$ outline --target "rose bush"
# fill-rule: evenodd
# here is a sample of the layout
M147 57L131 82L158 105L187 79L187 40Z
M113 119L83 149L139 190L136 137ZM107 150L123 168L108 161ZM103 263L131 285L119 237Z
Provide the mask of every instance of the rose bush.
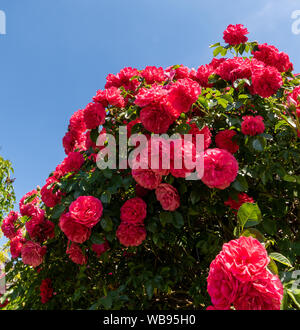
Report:
M299 267L300 238L299 234L300 154L299 147L300 125L299 120L300 78L293 73L293 66L287 54L270 45L248 41L248 31L242 24L228 26L224 34L225 45L218 43L212 45L214 57L209 64L199 66L197 70L177 64L166 69L149 66L142 70L128 67L115 74L108 74L104 90L98 91L87 106L72 115L67 132L63 138L63 146L67 156L51 173L42 189L34 190L24 196L20 203L20 213L14 212L2 221L2 231L9 238L12 260L6 263L7 291L2 300L8 299L7 309L164 309L168 308L213 309L300 309L300 297L295 270ZM157 168L124 168L128 160L123 159L120 167L99 169L96 163L98 152L104 152L110 140L109 135L117 137L121 126L127 126L128 137L143 134L147 141L155 133L178 134L171 145L170 168L164 168L160 161ZM175 166L178 159L187 160L189 155L193 159L203 159L204 173L192 181L185 178L195 172L186 161L181 169ZM159 162L167 147L163 144L154 152ZM199 133L203 138L204 150L197 150L196 143ZM189 143L182 145L179 137L185 134L192 134ZM117 138L116 145L117 156L124 153ZM140 160L142 165L149 162L143 158L150 151L146 148ZM98 135L106 144L99 143Z

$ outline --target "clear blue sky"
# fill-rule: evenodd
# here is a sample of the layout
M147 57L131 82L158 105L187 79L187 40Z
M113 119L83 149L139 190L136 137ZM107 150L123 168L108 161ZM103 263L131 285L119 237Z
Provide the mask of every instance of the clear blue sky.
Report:
M295 72L300 72L300 59L299 55L300 35L293 35L291 29L292 22L291 13L300 7L300 0L205 1L195 0L42 0L1 0L0 9L6 13L7 25L7 35L0 35L0 137L1 155L11 160L15 169L15 189L18 200L28 191L39 185L43 185L46 177L64 157L61 139L66 131L69 118L74 111L85 107L97 90L104 87L106 74L117 73L122 67L129 66L141 68L147 65L167 66L175 64L183 64L195 68L210 61L212 53L208 45L222 40L222 33L228 24L243 23L250 32L249 39L272 43L281 50L288 52L295 67Z

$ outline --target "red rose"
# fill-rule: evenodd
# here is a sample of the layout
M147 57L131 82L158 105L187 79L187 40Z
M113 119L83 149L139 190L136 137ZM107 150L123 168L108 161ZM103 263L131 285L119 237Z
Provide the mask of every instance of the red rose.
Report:
M58 189L55 193L54 191L53 193L54 187L53 185L49 190L48 188L51 184L56 182L56 178L52 177L51 177L46 180L46 184L41 188L41 198L44 203L47 207L53 207L60 203L61 199L61 193Z
M140 76L140 74L138 70L134 68L128 67L124 67L120 72L115 75L113 74L109 74L106 79L105 89L109 88L113 86L118 88L122 86L127 90L135 91L139 84L140 84L138 80L136 79L131 79L136 76Z
M60 228L71 242L82 243L89 239L89 238L91 234L91 229L77 222L76 221L76 220L72 218L71 214L68 212L69 213L62 214L59 221L59 226Z
M253 203L255 202L253 198L249 196L245 193L239 193L238 195L238 199L237 201L233 199L230 196L228 199L224 204L228 206L232 209L237 210L245 203Z
M79 196L75 201L71 203L69 209L71 217L78 223L83 225L89 228L91 228L97 224L100 220L101 216L102 216L103 208L102 204L100 200L92 196Z
M239 146L234 140L233 142L233 137L236 136L237 133L233 130L226 130L218 132L215 138L215 141L218 148L227 150L228 151L233 154L239 150Z
M137 183L144 188L152 190L156 188L160 183L162 179L161 175L156 173L150 169L132 169L132 176Z
M99 257L104 253L110 248L108 243L105 239L105 242L101 244L92 244L92 250L96 253L97 257Z
M130 224L122 221L117 230L116 235L120 242L122 244L127 247L130 246L139 246L146 238L146 231L144 225L140 225Z
M270 66L266 66L261 62L254 59L251 63L252 63L252 85L250 89L251 92L260 96L264 98L267 98L275 94L279 89L282 86L283 82L280 72L274 67Z
M85 124L88 129L92 129L96 128L100 125L104 124L106 115L106 113L105 109L102 104L98 103L89 103L84 110L84 118Z
M141 76L146 79L145 80L147 84L152 84L156 82L161 83L159 82L163 82L166 78L166 76L162 67L156 68L158 67L152 66L148 66L143 70L140 72Z
M279 72L283 72L292 71L293 69L293 64L290 62L289 57L286 53L282 52L278 52L280 51L275 47L266 43L258 45L258 50L253 51L254 58L265 63L267 65L275 67Z
M169 112L173 114L174 118L177 118L181 113L185 113L189 111L193 103L197 101L198 97L201 93L201 88L198 83L188 78L183 79L179 79L176 83L174 83L171 87L167 96L166 103L170 109L173 109Z
M18 219L20 215L18 212L10 211L10 212L6 218L4 218L1 227L1 229L3 233L6 237L10 239L14 238L17 234L17 228L15 228L15 223Z
M84 110L81 110L81 109L77 111L71 116L69 123L69 129L75 136L79 136L81 133L86 131L86 128L84 120Z
M115 87L111 87L107 89L106 90L106 99L109 104L116 107L123 108L125 105L125 101L121 93L120 89L119 89Z
M47 279L42 280L42 282L40 286L40 290L41 302L44 304L48 302L52 297L53 296L53 292L52 283L50 278L45 278Z
M263 117L259 116L244 116L243 119L243 121L241 125L241 130L244 135L257 136L255 135L261 134L264 132L265 128L263 121L264 120Z
M121 214L121 220L126 222L129 223L142 223L145 218L146 218L147 212L147 206L145 202L139 197L135 197L130 199L125 202L121 208L120 212Z
M159 201L163 209L169 211L175 211L180 205L180 197L176 188L175 188L171 185L166 183L162 183L156 188L155 192L157 200Z
M76 243L68 243L69 246L68 247L66 251L66 252L69 256L69 257L73 262L77 264L82 265L87 263L87 257L83 254L82 250L78 244Z
M42 243L48 239L54 238L55 234L54 230L55 224L49 220L45 220L45 218L36 217L32 217L32 219L25 224L26 229L29 235L32 240L36 240L41 243Z
M174 120L167 111L159 107L153 106L148 106L144 108L143 108L140 113L140 118L141 122L145 129L151 132L159 134L162 133L166 133L170 126L174 121Z
M245 43L249 40L248 39L246 36L246 34L250 33L248 31L242 24L238 24L234 25L230 24L226 29L223 34L223 37L224 41L230 45L236 45L240 44Z
M235 179L237 175L238 171L238 163L232 154L227 151L223 149L213 148L215 149L208 149L203 153L204 169L204 173L201 179L208 187L213 188L224 189L228 187Z
M40 265L42 263L47 250L46 246L43 246L43 248L40 244L30 241L28 241L22 246L21 253L23 263L31 266L36 267Z
M20 256L22 247L23 245L26 241L23 237L21 231L20 232L19 230L18 235L11 239L10 244L10 252L13 259L17 258Z

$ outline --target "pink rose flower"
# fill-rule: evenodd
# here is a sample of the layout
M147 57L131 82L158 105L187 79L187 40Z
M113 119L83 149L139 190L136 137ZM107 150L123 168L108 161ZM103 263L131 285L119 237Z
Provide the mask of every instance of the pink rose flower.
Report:
M230 196L228 199L224 204L228 206L232 209L234 210L238 210L244 203L253 203L255 202L253 198L249 196L245 193L240 193L239 192L237 201L233 199Z
M248 41L248 38L245 36L249 33L247 29L242 24L238 24L234 25L230 24L226 29L223 34L223 37L224 41L230 45L236 45L240 44L245 43Z
M169 211L175 211L180 205L180 198L177 189L172 186L172 185L166 183L162 183L156 188L155 192L157 200L159 201L163 209Z
M106 113L105 109L101 103L89 103L84 110L84 119L87 129L92 129L96 128L100 125L103 125L105 121Z
M40 292L41 300L42 304L44 304L48 302L52 297L53 296L53 292L52 283L50 278L45 278L47 279L42 280L42 282L40 286Z
M130 246L139 246L146 238L146 231L144 225L140 225L130 224L122 221L117 230L116 235L120 242L122 244L127 247Z
M257 136L255 135L261 134L264 132L265 128L263 120L264 120L262 116L244 116L243 119L243 121L241 125L241 130L244 135Z
M110 249L108 242L105 239L105 242L101 244L92 244L92 250L96 253L97 257L99 257L108 250Z
M10 212L6 218L4 218L1 227L1 229L3 233L6 237L10 239L14 238L17 234L17 229L15 226L15 224L18 219L20 215L19 213L14 211L10 211Z
M149 169L132 169L132 176L137 183L144 188L152 190L156 188L161 182L162 178L162 176Z
M47 249L46 245L42 247L39 243L28 241L22 246L21 253L23 263L31 266L36 267L40 265L43 262L44 256L46 253Z
M59 190L53 193L54 187L53 185L49 190L48 188L51 184L56 182L56 178L52 177L50 177L46 180L46 184L41 188L41 198L44 203L47 207L53 207L60 203L62 194L61 193Z
M130 199L125 202L121 208L120 212L121 214L120 216L122 221L124 221L128 223L143 223L143 221L146 217L147 213L147 206L145 202L139 197L135 197Z
M82 243L89 239L89 238L91 234L91 229L77 222L76 221L76 220L72 218L71 214L69 212L61 215L59 222L59 226L66 236L70 241L78 243Z
M233 154L239 150L239 146L233 139L233 137L237 135L236 131L232 130L225 130L217 133L215 140L216 144L219 149L224 149L228 151Z
M69 244L68 242L68 247L66 251L66 252L69 256L70 259L75 263L81 265L83 265L87 263L87 256L84 255L81 248L80 247L77 243L72 243L74 242Z
M204 169L204 173L201 179L209 188L213 188L224 189L228 187L235 179L237 175L238 171L238 163L232 154L227 151L223 149L208 149L203 153Z
M69 209L71 217L78 223L83 225L89 228L91 228L97 224L100 220L101 216L102 216L103 208L102 204L100 200L92 196L79 196L75 201L71 203Z
M10 244L10 252L13 259L17 258L20 256L23 245L26 241L23 237L21 231L19 231L17 235L13 238L11 239Z

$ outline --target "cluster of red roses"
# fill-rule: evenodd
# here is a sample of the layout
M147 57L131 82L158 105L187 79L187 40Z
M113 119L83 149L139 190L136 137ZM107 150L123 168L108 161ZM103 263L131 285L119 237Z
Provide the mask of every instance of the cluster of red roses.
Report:
M73 202L71 204L69 208L69 212L62 214L59 221L59 226L66 236L71 242L69 244L66 252L69 256L72 261L78 264L84 264L87 262L87 258L78 244L79 243L83 243L90 238L92 228L99 222L102 215L103 209L102 204L100 200L92 196L80 196ZM99 252L99 247L94 245L93 246L93 250L95 248Z
M61 202L65 194L54 187L68 172L74 174L81 169L87 158L93 159L99 149L91 138L91 130L97 129L102 125L101 135L122 124L116 117L130 108L136 108L137 112L125 122L130 137L134 125L141 125L143 133L149 137L153 133L168 133L183 117L189 128L188 133L193 135L189 150L197 158L194 145L197 134L204 134L204 150L201 154L204 162L204 173L201 181L210 188L225 189L235 180L238 172L238 163L234 155L240 149L235 137L239 134L238 130L221 130L215 134L215 147L210 148L212 142L212 129L206 126L199 128L192 119L199 114L199 109L195 105L204 88L214 86L208 79L213 74L218 76L232 86L237 79L251 80L251 86L246 86L249 92L267 98L276 93L283 84L281 72L293 70L288 55L278 51L275 47L264 44L258 46L250 60L242 57L214 59L209 64L200 66L197 70L190 69L182 65L165 69L149 66L142 70L129 67L122 69L117 75L109 74L106 79L105 89L98 91L92 102L72 115L67 132L63 139L63 145L67 156L46 181L40 192L41 199L45 207L52 208ZM224 246L223 251L212 264L209 279L209 291L215 308L229 308L231 304L238 308L278 308L278 298L269 302L269 296L261 287L267 288L271 285L280 286L265 269L268 259L265 251L252 240L242 238ZM146 239L146 232L144 223L147 213L147 206L142 197L151 190L155 191L156 197L164 210L175 211L180 205L180 195L174 186L163 182L165 177L170 174L176 178L183 178L192 171L184 161L181 169L175 168L174 163L179 156L185 157L187 150L182 144L171 150L172 157L170 169L135 168L130 172L136 183L136 197L126 201L121 208L121 222L115 235L123 246L138 246ZM1 228L5 236L9 238L12 258L22 257L23 263L36 267L42 263L47 249L44 243L49 239L54 237L54 223L46 219L44 207L40 207L39 193L34 190L23 197L20 202L20 214L28 217L25 227L30 240L24 238L18 213L12 211L4 221ZM93 228L101 219L103 208L101 201L96 196L79 196L60 217L59 227L69 241L66 252L72 261L78 264L87 264L87 257L80 245L89 239ZM265 128L262 116L244 116L241 126L241 134L253 136L263 133ZM224 33L224 40L232 46L247 42L247 30L241 24L229 26ZM224 203L236 211L245 202L255 202L243 192L236 201L230 198ZM46 302L52 293L50 279L42 281L41 289L42 301ZM92 248L98 257L110 247L106 241L102 244L93 244ZM289 95L289 102L300 109L299 88ZM249 259L249 264L242 261L245 256ZM108 115L110 117L109 126L105 124ZM243 244L250 248L248 253ZM230 247L236 245L236 251Z

